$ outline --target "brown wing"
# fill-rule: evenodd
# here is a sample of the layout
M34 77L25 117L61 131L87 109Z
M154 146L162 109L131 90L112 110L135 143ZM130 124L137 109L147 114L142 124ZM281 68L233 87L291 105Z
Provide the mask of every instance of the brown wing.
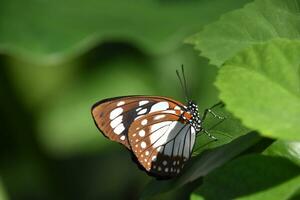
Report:
M190 157L194 145L196 132L194 128L188 123L188 119L184 119L183 116L189 117L189 113L185 112L185 110L180 109L174 104L168 102L169 106L168 110L157 110L141 117L138 117L132 124L129 129L128 135L128 139L131 146L131 149L138 161L149 174L157 177L168 178L178 175L182 169L185 163ZM153 107L162 103L162 102L154 104Z
M121 143L129 149L131 149L130 145L127 138L129 128L133 122L136 118L148 114L153 106L154 105L160 102L168 102L173 105L178 106L176 107L183 110L185 109L184 105L177 101L173 100L169 98L157 96L125 96L123 97L118 97L107 99L100 101L93 105L91 112L96 125L101 132L107 137L111 140Z

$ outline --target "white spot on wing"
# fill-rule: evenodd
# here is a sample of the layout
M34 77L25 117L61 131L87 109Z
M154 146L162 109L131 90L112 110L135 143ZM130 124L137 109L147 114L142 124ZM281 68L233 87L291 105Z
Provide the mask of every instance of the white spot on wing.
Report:
M123 116L120 116L111 121L110 125L113 129L119 124L122 122Z
M144 105L150 102L147 100L143 100L145 101L140 101L139 103L139 107L140 106Z
M169 106L168 102L161 102L154 104L151 108L150 113L158 111L166 110L170 107Z
M118 102L117 106L120 106L125 104L125 102L123 101L119 101L121 102Z
M167 110L163 111L163 113L176 114L176 111L174 110Z
M114 132L118 135L122 133L125 129L124 125L123 124L119 124L114 130Z
M174 106L176 107L173 109L177 110L181 110L182 109L178 106Z
M148 121L149 120L145 119L141 121L142 126L143 125L146 125Z
M113 119L120 115L123 111L123 108L119 108L121 107L114 109L110 114L110 119Z
M157 156L152 156L152 161L156 161L157 160Z
M154 120L158 120L164 118L166 116L164 115L158 115L154 117Z
M123 135L119 138L122 140L125 140L125 135Z
M140 130L139 132L139 136L142 137L146 136L145 135L145 131L144 130Z
M157 151L158 152L162 152L163 150L162 146L160 146L156 149Z
M146 144L143 140L143 142L141 142L141 148L146 148Z
M137 113L139 115L144 114L148 111L147 110L146 108L141 110Z

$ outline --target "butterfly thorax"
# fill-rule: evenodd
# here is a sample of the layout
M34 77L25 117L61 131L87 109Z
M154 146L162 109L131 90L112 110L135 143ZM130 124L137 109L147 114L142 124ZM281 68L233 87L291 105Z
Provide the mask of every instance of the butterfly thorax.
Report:
M202 131L201 130L201 118L198 111L198 106L195 102L191 101L189 101L188 104L187 108L191 115L191 119L190 117L189 122L196 130L196 132Z

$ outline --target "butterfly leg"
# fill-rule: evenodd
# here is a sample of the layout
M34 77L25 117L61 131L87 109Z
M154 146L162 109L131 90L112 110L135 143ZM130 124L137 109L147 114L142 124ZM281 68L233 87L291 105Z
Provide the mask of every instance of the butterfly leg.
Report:
M203 132L210 138L216 141L217 140L219 140L217 138L210 134L207 130L203 129Z
M221 116L220 116L213 111L212 109L218 106L224 106L224 103L222 102L220 102L216 104L209 108L204 110L204 115L203 113L202 121L204 121L208 113L209 113L214 117L222 120L226 118Z
M213 111L210 109L209 108L207 112L211 114L212 114L213 117L220 119L221 120L226 118L217 114Z
M203 132L204 133L210 138L216 141L217 140L219 140L217 138L210 134L207 130L202 128L200 132L199 133ZM196 137L197 137L201 134L197 134Z
M217 141L218 139L212 135L206 130L202 128L201 131L195 136L197 137L202 134L199 133L203 132L210 138L214 140L209 141L205 144L198 147L194 150L193 151L193 156L196 156L200 154L196 152L198 151L198 150L213 142Z

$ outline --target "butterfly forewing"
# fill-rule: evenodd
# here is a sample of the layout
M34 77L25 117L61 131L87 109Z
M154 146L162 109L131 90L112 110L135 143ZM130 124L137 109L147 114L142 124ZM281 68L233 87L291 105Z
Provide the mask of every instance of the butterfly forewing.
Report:
M97 103L93 106L92 110L92 114L96 125L101 132L107 137L111 140L118 142L124 145L128 148L130 148L127 138L128 124L126 127L126 120L129 124L131 122L130 111L135 105L130 100L124 101L126 100L112 99L113 100L107 99L109 100L104 100Z
M103 100L95 104L92 108L92 115L94 119L96 125L101 132L107 137L111 140L118 142L130 149L130 145L127 139L128 131L130 126L137 117L142 116L154 110L164 109L167 104L157 104L162 101L165 102L169 102L178 105L177 107L180 108L181 107L180 103L170 99L164 97L150 96L127 96L123 97L117 97ZM152 106L156 104L156 106L152 107Z

